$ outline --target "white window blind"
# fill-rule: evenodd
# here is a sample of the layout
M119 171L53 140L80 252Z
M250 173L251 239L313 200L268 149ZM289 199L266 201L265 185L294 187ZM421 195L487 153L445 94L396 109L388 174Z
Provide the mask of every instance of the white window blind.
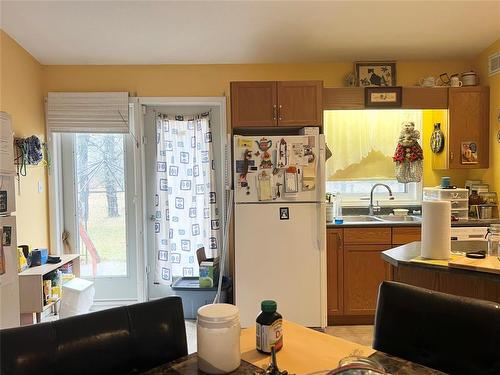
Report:
M90 133L129 133L129 117L128 96L128 92L90 92L86 93L74 92L49 92L47 99L47 114L46 112L48 130L53 132Z

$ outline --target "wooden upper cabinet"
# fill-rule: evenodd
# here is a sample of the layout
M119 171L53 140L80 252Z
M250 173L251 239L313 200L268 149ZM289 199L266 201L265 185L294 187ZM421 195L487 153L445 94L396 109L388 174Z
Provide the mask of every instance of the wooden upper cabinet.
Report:
M472 86L474 87L449 88L449 168L457 169L478 168L488 168L489 164L489 87ZM463 143L475 143L477 148L477 163L464 163L462 160L462 153Z
M407 109L444 109L448 108L448 89L444 87L427 88L423 87L403 87L402 98L402 108Z
M344 87L340 88L323 88L323 110L342 110L363 109L365 108L364 97L364 87Z
M306 125L321 126L323 115L323 106L322 97L323 81L278 81L278 126L302 126Z
M231 82L231 115L233 128L242 127L307 126L322 126L323 106L322 99L323 81L262 81L260 82Z
M264 81L260 82L231 82L231 105L232 127L265 127L277 125L277 82L273 81Z

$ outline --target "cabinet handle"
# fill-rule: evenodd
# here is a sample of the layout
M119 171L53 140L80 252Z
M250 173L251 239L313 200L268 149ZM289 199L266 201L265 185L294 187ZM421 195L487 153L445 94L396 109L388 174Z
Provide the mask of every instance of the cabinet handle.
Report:
M341 247L341 236L338 234L336 234L336 238L337 246L340 250Z
M273 120L276 120L277 116L277 107L275 103L273 106Z
M450 152L450 160L453 160L454 158L454 153L452 152Z
M283 118L281 111L282 109L282 105L279 105L279 119L280 121L284 119Z

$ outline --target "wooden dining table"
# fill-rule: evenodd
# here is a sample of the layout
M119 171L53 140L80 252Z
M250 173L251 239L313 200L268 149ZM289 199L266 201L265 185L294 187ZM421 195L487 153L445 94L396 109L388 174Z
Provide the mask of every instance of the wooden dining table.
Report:
M350 356L361 356L376 360L384 367L387 373L395 375L412 374L430 375L445 374L439 371L377 351L369 347L361 345L302 326L286 320L283 322L284 342L283 348L277 353L277 363L281 371L287 370L289 374L303 375L324 374L337 367L340 359ZM240 345L242 361L240 367L231 374L246 375L263 374L270 363L270 356L261 353L256 350L255 327L241 330ZM177 360L152 369L145 374L150 375L172 375L179 374L186 375L203 374L198 368L197 354L193 353Z

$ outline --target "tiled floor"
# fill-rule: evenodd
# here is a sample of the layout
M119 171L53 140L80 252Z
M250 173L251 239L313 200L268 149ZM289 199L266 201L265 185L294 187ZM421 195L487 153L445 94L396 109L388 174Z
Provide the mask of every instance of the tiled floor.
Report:
M357 325L353 326L335 326L327 327L326 333L330 335L339 337L344 339L350 341L366 346L371 347L373 340L373 325Z

